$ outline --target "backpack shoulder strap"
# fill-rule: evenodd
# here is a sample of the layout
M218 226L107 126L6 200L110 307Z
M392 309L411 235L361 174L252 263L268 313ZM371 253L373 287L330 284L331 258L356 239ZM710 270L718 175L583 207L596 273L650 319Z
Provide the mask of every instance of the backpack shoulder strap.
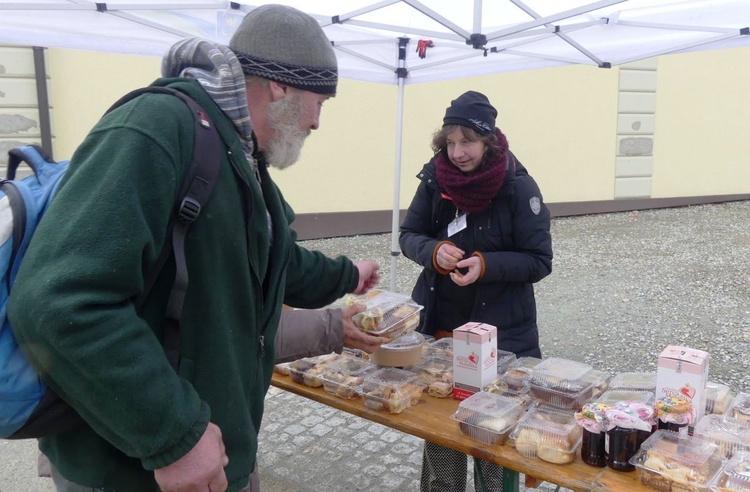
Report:
M195 221L210 198L217 180L221 162L221 140L212 122L203 108L195 101L184 93L171 88L150 86L132 91L116 102L107 112L145 93L166 93L180 98L191 110L194 120L194 140L193 157L189 171L180 189L168 226L166 239L155 265L145 280L144 292L135 300L136 308L139 312L170 255L174 255L176 270L175 278L168 302L164 330L164 349L170 363L176 370L179 358L179 329L188 283L188 275L184 247L185 239L190 225Z

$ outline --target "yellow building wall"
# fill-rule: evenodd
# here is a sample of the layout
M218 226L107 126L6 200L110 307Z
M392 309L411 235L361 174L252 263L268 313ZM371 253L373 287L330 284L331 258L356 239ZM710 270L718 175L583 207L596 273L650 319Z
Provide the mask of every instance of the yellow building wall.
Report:
M614 193L619 69L570 66L405 86L399 206L407 208L419 181L414 177L431 155L430 140L451 100L468 89L485 93L499 112L497 123L509 139L511 149L537 180L547 203L612 200ZM750 48L666 56L659 58L653 182L653 198L750 193L749 143L741 137L750 115L750 99L742 83L750 74ZM274 178L297 213L388 210L393 206L397 102L397 86L341 80L337 96L324 104L320 129L312 133L297 164L284 171L273 171ZM148 84L160 75L160 59L52 48L48 53L51 97L54 108L57 159L68 157L105 110L126 91Z
M750 47L665 56L659 58L655 141L654 146L655 162L653 180L653 197L696 196L750 193L750 92Z

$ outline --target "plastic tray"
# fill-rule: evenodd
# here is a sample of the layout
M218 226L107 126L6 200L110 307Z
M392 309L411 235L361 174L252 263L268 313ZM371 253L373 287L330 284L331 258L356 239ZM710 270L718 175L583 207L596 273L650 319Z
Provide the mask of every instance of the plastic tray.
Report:
M731 418L723 418L723 416L712 414L704 416L696 425L694 431L694 435L712 443L716 444L721 455L726 458L732 457L736 452L743 451L750 451L750 422L744 422Z
M750 394L742 392L740 392L733 398L728 411L724 414L728 417L734 418L741 421L750 421Z
M350 357L346 357L331 364L326 368L320 377L326 392L343 399L353 399L359 397L358 391L364 382L364 379L367 374L379 370L376 365L368 361L362 359Z
M528 382L535 367L542 362L542 359L531 357L520 357L514 362L510 364L505 374L507 383L511 388L519 391L528 386Z
M476 440L489 444L503 445L507 440L510 432L524 411L518 403L501 396L484 392L479 392L460 402L458 410L450 417L459 423L459 427L462 432Z
M416 364L403 368L406 370L413 372L417 375L417 380L425 385L425 392L430 396L441 398L449 397L452 393L453 385L453 360L442 357L430 356L432 357L422 357Z
M543 405L538 405L530 408L517 424L509 437L513 440L517 451L522 455L531 459L539 459L557 464L566 464L573 461L580 446L582 438L582 429L576 422L573 412Z
M431 356L442 357L453 361L453 337L447 337L432 342L425 346L425 356Z
M656 372L623 372L614 376L609 383L609 389L620 389L638 391L649 391L654 392L656 387Z
M729 386L719 383L708 381L706 387L706 406L705 411L709 414L724 414L730 406L732 399L732 393Z
M715 492L744 491L750 491L750 453L738 453L724 465L715 480L711 485L710 489Z
M507 375L503 375L490 382L483 390L483 391L498 395L503 396L519 403L523 409L527 409L532 405L533 399L529 393L529 389L527 385L519 389L508 384Z
M294 361L289 364L289 372L293 381L297 383L312 387L319 387L323 385L321 377L327 365L331 364L343 356L333 353L319 356L305 358Z
M412 406L417 404L425 386L417 380L417 376L412 372L395 368L382 368L366 376L360 392L364 399L364 404L369 408L394 414L400 413Z
M497 374L501 375L505 374L510 365L517 360L516 355L511 352L499 349L497 351Z
M619 389L610 389L606 391L596 399L597 402L613 406L618 402L631 401L635 401L652 406L656 398L654 392Z
M423 308L406 295L374 289L364 295L360 296L348 295L343 298L343 305L348 306L357 303L365 305L365 310L353 316L352 320L354 324L367 333L394 339L416 329L419 322L419 313ZM332 306L341 305L336 303Z
M549 358L539 363L533 370L529 383L530 392L533 397L542 403L565 409L575 410L580 408L593 397L593 390L599 381L599 377L590 366L570 360L558 358Z
M663 430L658 430L643 443L635 455L630 459L630 463L636 467L637 474L642 483L650 487L663 492L678 491L707 491L721 469L722 460L715 444L711 443L699 438L680 435L674 432Z

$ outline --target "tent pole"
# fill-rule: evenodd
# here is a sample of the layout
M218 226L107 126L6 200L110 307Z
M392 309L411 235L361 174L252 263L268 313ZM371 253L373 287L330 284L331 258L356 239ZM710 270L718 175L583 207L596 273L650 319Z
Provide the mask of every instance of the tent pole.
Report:
M397 267L397 262L400 251L398 236L400 221L400 190L401 168L403 113L404 83L408 72L406 68L406 51L409 41L409 37L399 37L399 58L398 67L396 73L398 80L396 127L396 142L394 172L394 180L391 245L391 266L390 289L392 292L396 292Z

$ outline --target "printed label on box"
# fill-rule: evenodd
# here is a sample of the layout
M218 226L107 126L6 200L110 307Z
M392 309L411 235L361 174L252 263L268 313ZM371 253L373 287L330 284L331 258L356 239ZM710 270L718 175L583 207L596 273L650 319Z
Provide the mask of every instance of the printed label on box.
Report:
M685 399L692 404L696 417L692 427L699 421L705 412L708 375L710 356L708 352L685 347L669 346L659 355L657 367L657 375L656 398L660 398L669 396Z

